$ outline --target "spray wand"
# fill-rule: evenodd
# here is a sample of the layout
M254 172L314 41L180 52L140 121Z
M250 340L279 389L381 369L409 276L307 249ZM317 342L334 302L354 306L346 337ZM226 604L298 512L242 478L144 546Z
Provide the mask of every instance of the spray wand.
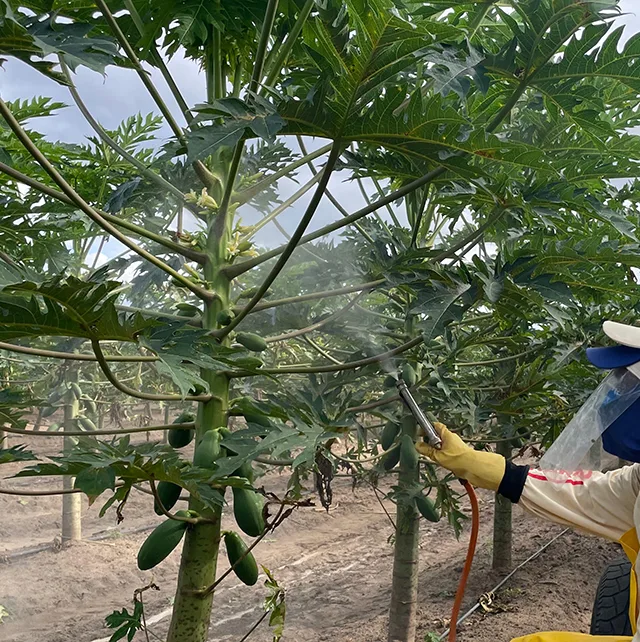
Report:
M472 526L469 544L465 562L452 609L451 622L448 638L448 642L455 642L457 633L457 624L466 586L476 549L479 529L479 507L475 492L469 481L460 479L460 481L468 494L472 510ZM442 449L442 440L432 424L421 409L412 394L406 382L400 375L397 380L397 386L399 395L423 431L425 440L429 445L438 450Z
M397 386L399 394L401 398L412 414L423 431L429 445L437 449L441 449L442 445L442 440L431 423L418 405L410 391L406 382L400 377L397 381Z

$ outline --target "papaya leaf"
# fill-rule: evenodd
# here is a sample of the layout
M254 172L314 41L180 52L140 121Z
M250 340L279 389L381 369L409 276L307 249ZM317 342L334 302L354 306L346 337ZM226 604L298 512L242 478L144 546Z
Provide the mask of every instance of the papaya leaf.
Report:
M14 17L6 0L1 0L0 5L0 68L6 60L5 56L10 56L20 60L51 79L61 83L66 82L63 74L56 70L55 63L43 60L44 52L33 37Z
M103 511L116 501L126 501L127 490L135 484L147 483L151 480L172 482L184 488L206 506L212 508L222 506L225 497L215 488L211 487L211 482L217 478L211 471L193 466L181 459L179 453L169 445L150 442L132 445L128 436L110 441L104 441L89 436L81 437L71 450L63 455L50 457L51 461L29 465L19 472L14 477L51 476L69 475L81 478L80 487L91 499L105 491L114 488L114 479L123 483L126 490L116 489L116 495L108 500Z
M471 286L467 284L461 284L450 289L437 284L430 290L419 293L418 299L411 312L415 314L424 315L426 319L419 321L418 325L426 342L440 335L448 323L461 318L464 308L456 305L463 296L471 290Z
M486 57L469 45L468 53L461 48L448 45L444 45L441 51L430 53L424 56L424 60L433 64L425 69L425 73L433 78L433 91L444 96L453 91L463 100L469 91L472 81L476 82L484 94L488 88L488 79L485 71L481 64Z
M120 316L115 307L116 289L120 284L113 282L93 283L70 276L59 276L40 284L26 282L10 285L0 291L0 337L3 341L27 337L62 336L132 341L135 335L153 322L143 319L139 314L126 318Z
M73 72L81 65L104 75L106 65L115 64L123 60L119 53L117 44L113 39L104 35L90 35L94 28L93 25L76 22L72 23L56 22L54 18L43 20L38 16L24 21L24 27L41 49L44 56L52 54L61 54L69 67Z
M99 467L90 467L85 469L75 477L74 488L78 489L85 493L89 499L89 503L91 506L97 497L107 490L115 490L116 473L111 467L105 466Z
M95 26L77 21L60 22L49 14L43 15L39 13L43 7L34 8L38 15L32 13L28 16L21 12L14 12L7 0L1 0L0 5L0 56L7 55L21 60L50 78L62 84L67 84L64 75L58 71L55 64L46 59L52 54L61 54L70 68L75 71L78 66L85 66L104 75L104 70L107 65L120 63L123 59L114 40L106 35L92 34ZM0 66L4 59L0 57Z
M260 566L267 577L265 581L265 586L268 590L268 594L264 602L264 610L270 614L269 621L269 626L272 628L273 642L280 642L284 632L286 613L286 595L285 591L278 583L271 571L263 565Z
M2 147L0 147L0 161L9 166L13 166L13 161L10 152L6 149Z
M188 154L188 159L192 160L213 155L222 147L233 147L246 135L252 135L270 142L275 141L275 135L281 130L285 123L276 111L275 107L263 99L256 97L251 104L237 98L230 98L222 99L211 105L201 105L196 108L199 123L206 120L221 121L208 125L193 127L186 134Z
M28 408L39 403L39 401L30 397L21 391L9 388L5 388L0 391L0 431L3 425L7 425L13 428L21 429L25 429L27 423L23 416Z
M31 451L26 449L26 447L22 445L19 445L8 448L4 448L0 447L0 464L27 461L32 461L37 460L37 456Z
M229 147L234 147L242 139L246 132L246 124L241 121L229 121L219 125L208 125L192 129L186 134L187 146L187 155L189 161L210 156L222 148Z
M143 602L136 600L134 604L134 609L131 614L125 607L120 611L115 610L105 618L105 623L108 629L117 629L109 639L109 642L117 642L126 637L128 642L132 642L138 630L142 630L143 626Z
M619 27L612 30L609 23L588 25L579 38L573 37L564 50L563 55L559 60L550 62L537 72L533 82L536 87L552 95L559 88L564 88L568 84L580 83L589 78L599 78L620 82L634 90L640 90L640 36L636 34L630 38L622 46L621 39L625 28Z
M223 347L204 330L192 328L181 321L172 321L158 325L150 326L138 336L140 345L156 353L160 360L155 366L159 373L169 376L179 388L184 397L197 386L208 392L208 384L199 376L198 368L204 368L219 371L226 371L240 369L255 373L259 372L263 362L258 358L253 356L244 349Z
M135 178L122 184L115 189L105 204L104 209L106 212L117 213L125 207L134 194L142 179L139 177Z

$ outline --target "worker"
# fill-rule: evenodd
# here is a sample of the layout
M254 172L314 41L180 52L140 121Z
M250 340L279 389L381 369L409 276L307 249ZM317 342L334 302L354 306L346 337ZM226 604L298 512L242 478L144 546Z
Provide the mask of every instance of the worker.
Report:
M473 485L497 492L536 516L620 543L632 563L630 616L634 637L618 636L593 636L579 633L555 632L537 633L516 638L511 642L640 642L638 610L636 605L638 541L636 531L640 526L640 328L608 321L603 325L604 333L618 345L610 347L587 349L587 357L594 366L612 371L589 398L547 453L555 464L554 469L513 464L497 453L475 450L440 423L436 427L442 438L441 450L435 449L422 441L415 445L420 452ZM634 464L608 471L570 469L561 465L563 456L571 464L592 452L596 437L600 437L603 451Z

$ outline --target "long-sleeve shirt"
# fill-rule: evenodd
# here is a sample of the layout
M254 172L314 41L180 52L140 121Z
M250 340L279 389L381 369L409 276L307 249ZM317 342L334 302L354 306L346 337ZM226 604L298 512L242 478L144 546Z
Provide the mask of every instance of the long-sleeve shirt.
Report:
M575 527L580 530L620 543L633 564L631 587L632 620L635 624L633 642L640 642L638 630L640 623L636 606L639 543L637 535L640 530L640 464L635 464L605 473L594 471L579 471L568 473L531 469L508 462L499 493L518 503L527 511L557 523Z

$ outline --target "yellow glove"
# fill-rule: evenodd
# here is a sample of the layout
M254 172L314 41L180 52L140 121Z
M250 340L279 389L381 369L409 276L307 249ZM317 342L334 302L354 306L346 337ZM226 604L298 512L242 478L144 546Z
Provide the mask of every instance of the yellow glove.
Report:
M476 450L464 443L460 437L450 431L442 423L435 423L434 427L441 437L443 447L439 450L421 441L416 443L416 448L420 454L427 456L438 464L454 473L458 478L467 480L474 486L491 490L497 491L502 481L506 467L506 461L504 457L496 453Z

